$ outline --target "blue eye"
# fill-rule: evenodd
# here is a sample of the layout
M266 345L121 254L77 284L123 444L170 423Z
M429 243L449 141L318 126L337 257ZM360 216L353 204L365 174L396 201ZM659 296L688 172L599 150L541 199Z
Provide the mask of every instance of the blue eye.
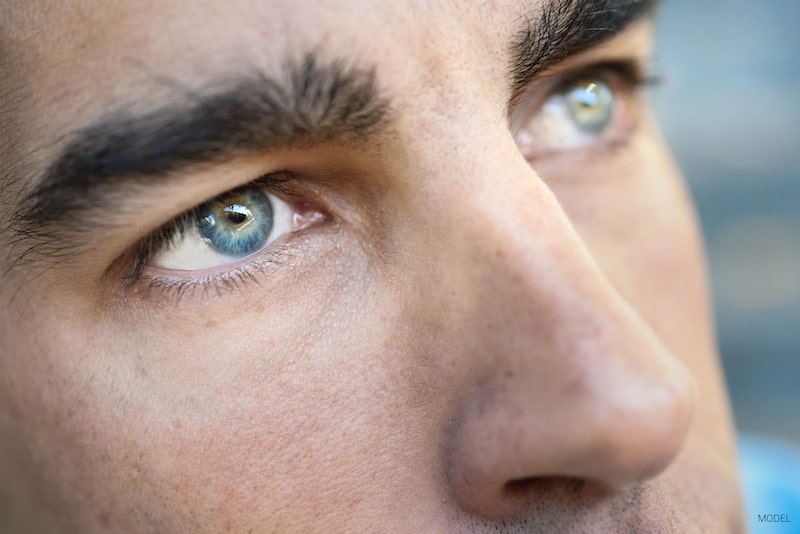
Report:
M612 117L614 105L614 96L608 85L600 80L590 80L577 83L560 94L563 100L570 117L575 125L581 132L591 135L600 134L609 124Z
M197 211L195 224L198 232L214 249L223 254L231 256L244 256L253 253L265 244L273 227L273 211L268 196L256 187L247 187L232 191L214 199L200 207Z
M292 232L295 228L295 210L291 205L257 185L247 185L227 192L199 206L177 222L174 234L164 243L159 246L147 263L151 266L174 271L194 271L219 268L254 254L268 247L279 238Z
M604 71L582 77L555 87L542 97L533 99L529 105L522 104L513 117L511 125L518 145L526 158L534 160L544 156L591 148L604 148L628 139L635 121L634 113L637 106L636 89L643 84L638 73L615 72L614 68L608 67Z

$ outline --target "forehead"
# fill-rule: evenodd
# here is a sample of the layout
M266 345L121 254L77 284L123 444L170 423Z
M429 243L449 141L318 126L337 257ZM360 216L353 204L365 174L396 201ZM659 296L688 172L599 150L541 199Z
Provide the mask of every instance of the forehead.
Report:
M314 51L330 58L341 58L378 69L378 82L386 93L413 95L419 87L437 85L430 77L482 79L475 70L495 69L509 54L510 40L538 2L445 2L364 0L357 2L321 0L241 0L103 1L29 2L22 0L6 5L2 33L8 55L14 58L9 74L15 78L13 85L25 101L24 109L47 111L26 114L24 120L29 139L40 141L84 123L88 123L123 105L126 110L146 112L157 102L168 102L186 89L194 90L243 71L258 70L275 73L287 58Z
M183 0L127 2L114 0L101 2L18 2L10 9L2 31L14 52L35 57L37 61L23 63L38 70L37 77L49 77L84 79L87 71L101 72L106 78L130 70L132 61L144 68L169 65L170 74L181 77L207 76L213 72L227 70L238 64L255 64L265 66L283 59L288 52L331 49L357 60L364 57L379 59L381 64L391 64L400 57L428 55L441 56L474 49L486 53L485 47L495 48L500 36L522 21L522 14L538 3L532 2L525 6L504 2L383 2L378 0L353 2L272 0L189 1Z
M468 2L411 0L403 2L306 0L233 1L189 0L131 2L110 0L106 1L38 2L5 4L0 36L9 76L0 83L12 113L1 127L13 126L13 145L21 146L25 155L16 158L20 167L31 165L31 175L55 157L68 135L114 114L144 115L169 106L189 102L228 84L240 74L251 72L279 73L286 63L312 51L324 60L342 60L377 72L378 89L404 117L448 119L451 114L466 113L474 124L482 114L494 124L506 109L512 77L509 67L516 39L537 21L551 19L554 34L572 33L580 41L605 40L614 33L606 31L605 17L633 20L656 0L563 0ZM533 42L547 42L550 35L533 34ZM409 121L416 137L425 131ZM557 15L540 17L544 9L556 11ZM646 40L634 43L633 48L646 48ZM567 56L551 52L551 57L560 61ZM600 23L585 18L600 14Z

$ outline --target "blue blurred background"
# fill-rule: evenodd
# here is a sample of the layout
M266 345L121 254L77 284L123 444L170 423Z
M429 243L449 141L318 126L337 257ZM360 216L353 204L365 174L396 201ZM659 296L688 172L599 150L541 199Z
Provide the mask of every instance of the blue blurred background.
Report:
M800 421L800 30L800 0L664 0L655 55L656 74L663 73L666 83L655 91L653 99L667 140L686 176L699 211L709 254L719 344L739 432L752 435L741 440L741 463L748 508L745 514L753 533L800 532L800 447ZM789 513L792 524L770 524L757 521L757 513ZM789 449L752 434L782 439L790 445Z
M655 60L656 71L665 74L665 84L654 92L654 102L665 134L687 178L699 210L709 253L719 342L739 430L776 435L800 444L800 30L800 0L667 0L663 3Z

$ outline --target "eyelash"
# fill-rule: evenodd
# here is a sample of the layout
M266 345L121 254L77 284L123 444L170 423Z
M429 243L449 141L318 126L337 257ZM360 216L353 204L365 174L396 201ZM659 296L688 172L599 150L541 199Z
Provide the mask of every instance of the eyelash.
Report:
M253 282L259 284L259 276L265 276L287 262L287 258L303 253L302 238L308 229L317 225L317 221L302 228L294 230L279 241L237 262L227 265L224 272L189 278L172 278L146 274L145 270L154 255L181 237L182 233L203 203L201 203L154 231L134 246L131 252L115 262L116 268L122 271L122 285L126 290L135 287L158 292L179 301L188 293L200 290L206 295L211 291L221 294L238 290ZM535 94L528 93L521 98L532 103L515 102L510 116L530 108L535 111L541 107L546 100L579 80L594 78L605 80L615 80L612 85L622 90L625 96L635 95L643 89L658 84L660 80L651 74L647 65L635 60L601 62L573 69L567 73L554 75L553 80ZM288 199L304 200L310 197L310 193L297 186L297 177L285 172L275 172L259 178L249 184ZM625 139L611 139L608 143L612 148L628 142L631 132L627 132ZM324 210L318 210L327 218Z
M147 282L146 289L150 291L158 291L159 296L167 296L178 302L187 294L202 291L205 297L209 297L209 292L213 290L218 297L225 293L232 293L245 287L249 287L250 283L259 284L259 276L267 276L275 271L273 270L284 265L286 258L300 252L301 247L288 242L278 245L272 245L248 258L241 264L232 269L219 274L195 278L172 279L155 276L141 275L130 283L136 283ZM294 234L287 236L287 241L291 241ZM259 256L255 260L253 256Z
M634 58L614 60L605 60L574 68L564 73L558 73L552 74L546 77L553 79L544 89L545 96L555 93L571 83L586 78L598 77L603 78L610 75L619 77L628 88L634 91L646 87L660 84L662 80L660 76L653 73L653 67L648 63L642 60Z

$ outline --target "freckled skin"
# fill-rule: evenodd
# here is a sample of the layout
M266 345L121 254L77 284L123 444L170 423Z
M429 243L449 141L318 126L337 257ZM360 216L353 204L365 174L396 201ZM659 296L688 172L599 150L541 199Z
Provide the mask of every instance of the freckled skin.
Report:
M104 113L103 101L141 106L172 93L151 81L155 72L190 86L245 66L270 67L284 52L324 46L324 54L376 65L378 84L392 99L396 122L390 139L369 155L351 147L277 152L211 169L164 187L163 198L191 206L240 185L257 170L308 166L350 177L321 187L330 200L329 220L313 243L256 284L171 301L134 288L123 295L103 276L113 251L135 245L112 234L78 263L52 267L34 278L12 268L0 283L0 531L17 532L731 532L742 531L730 415L712 335L702 252L694 216L680 178L645 110L639 110L636 131L624 148L559 155L532 165L522 157L499 111L506 107L508 47L525 12L518 3L265 1L12 2L0 9L0 34L14 72L0 96L18 104L11 111L15 154L47 154L61 134ZM640 23L609 43L567 62L562 68L632 53L647 55L650 25ZM1 221L14 206L3 197Z

